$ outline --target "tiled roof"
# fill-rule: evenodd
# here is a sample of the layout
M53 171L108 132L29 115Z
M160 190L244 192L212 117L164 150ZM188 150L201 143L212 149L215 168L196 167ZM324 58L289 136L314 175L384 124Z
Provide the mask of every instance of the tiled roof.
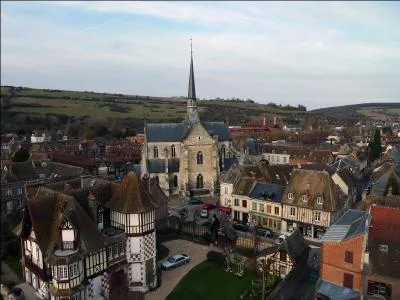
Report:
M336 184L332 180L328 172L324 171L317 171L298 169L294 169L288 185L285 191L282 202L289 205L294 205L318 210L329 211L336 211L343 207L345 200L344 195ZM322 197L322 204L317 204L317 197ZM293 193L293 199L288 199L288 193ZM307 200L303 202L302 198L303 194L307 196Z
M284 186L279 185L275 184L269 184L257 183L253 188L250 193L250 197L255 199L270 200L274 202L280 203L281 202L284 191Z
M181 141L184 137L186 130L184 123L157 123L155 124L146 124L145 127L147 142L172 142ZM218 141L228 141L232 140L228 130L223 122L203 122L202 125L205 129L211 136L218 135Z
M113 195L111 199L107 202L105 206L115 211L125 213L136 213L154 210L157 208L157 204L153 200L149 192L142 184L138 178L135 173L131 172L126 175L121 184L119 184L117 191Z
M106 245L106 237L99 232L95 224L78 203L73 196L58 192L42 187L40 187L35 198L27 201L30 219L35 232L39 247L44 254L46 258L52 255L55 247L60 241L60 234L59 229L63 221L67 219L79 230L78 241L78 247L81 251L90 252L101 248Z
M396 278L400 278L400 240L399 236L400 228L400 209L396 208L382 207L373 205L371 208L371 224L369 233L368 246L370 265L370 271L374 274ZM380 245L387 245L388 247L387 252L380 250Z
M350 209L329 228L323 236L322 239L324 241L340 241L348 239L359 234L364 233L368 230L367 223L369 219L369 215L364 211L354 210Z
M225 158L224 162L224 166L223 171L231 169L231 168L239 163L237 158L235 157L231 157L233 158Z

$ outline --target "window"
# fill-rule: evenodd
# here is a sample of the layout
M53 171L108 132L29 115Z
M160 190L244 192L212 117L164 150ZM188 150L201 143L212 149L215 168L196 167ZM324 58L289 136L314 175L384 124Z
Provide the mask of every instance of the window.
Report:
M69 278L73 278L78 276L79 272L78 271L78 263L75 263L69 266Z
M279 215L279 207L275 207L274 210L275 215Z
M225 194L228 194L228 187L225 187L224 190L225 190Z
M344 273L343 282L343 286L348 288L353 289L353 277L354 277L353 275L348 273Z
M296 214L296 208L295 207L291 207L290 210L290 214L291 216L295 216Z
M307 202L307 195L302 195L301 199L302 199L303 202Z
M286 163L287 163L287 157L283 157L283 162Z
M242 207L247 208L247 200L242 200Z
M118 244L114 244L112 247L113 255L113 257L118 257L119 255L118 248Z
M202 189L203 187L203 177L200 173L197 177L197 181L196 185L197 189Z
M320 197L317 197L317 204L322 204L323 202L322 201L322 197L318 196Z
M346 251L345 254L345 262L348 263L352 264L353 262L353 252L351 251Z
M226 151L225 145L223 145L221 149L221 155L222 159L225 159Z
M9 187L6 191L6 196L12 196L12 189L10 188Z
M203 155L201 151L200 150L197 154L197 164L203 164Z
M175 146L173 145L171 145L171 155L172 157L176 157L176 155Z
M321 219L321 212L316 212L315 211L314 216L315 221L320 221Z
M173 181L173 185L174 187L178 187L178 179L177 175L174 175Z
M293 199L293 193L288 193L288 199L291 200Z
M271 211L271 205L267 205L267 213L269 213L270 215Z
M154 158L158 158L159 152L158 151L158 147L156 146L154 146L153 153Z
M67 266L58 266L58 279L68 279L68 270Z
M257 203L256 202L252 202L252 210L257 210Z
M118 251L120 255L124 253L125 253L124 248L124 243L120 243L119 245L118 243Z
M392 290L392 286L389 284L382 283L380 282L368 281L368 289L367 291L368 295L373 295L373 294L377 295L381 295L385 297L387 299L391 299Z
M259 210L260 212L264 212L264 204L259 204Z
M388 251L388 245L384 244L380 244L379 247L379 251L383 253L387 253Z
M239 206L239 199L234 199L234 204L235 206Z

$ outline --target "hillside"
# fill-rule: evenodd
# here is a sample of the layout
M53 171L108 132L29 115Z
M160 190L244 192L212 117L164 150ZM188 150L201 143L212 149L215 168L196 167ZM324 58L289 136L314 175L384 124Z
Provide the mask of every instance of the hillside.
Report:
M382 121L387 120L396 121L400 121L400 103L364 103L366 104L361 104L341 106L324 108L313 110L311 112L328 116L330 116L338 120L347 121L351 120L358 121L365 121L369 120Z
M90 121L99 121L116 122L121 126L129 127L138 132L142 132L144 122L178 122L184 119L186 112L186 100L181 97L170 98L130 95L53 90L35 89L20 87L9 87L4 85L1 89L2 131L11 130L17 128L22 128L27 131L42 127L50 128L66 126L67 122L73 123L86 124ZM271 122L275 116L284 121L300 119L308 114L303 110L293 107L283 107L276 105L268 105L253 103L251 101L219 100L206 100L198 101L198 109L201 119L205 121L226 121L232 124L241 124L251 122L261 122L264 116Z

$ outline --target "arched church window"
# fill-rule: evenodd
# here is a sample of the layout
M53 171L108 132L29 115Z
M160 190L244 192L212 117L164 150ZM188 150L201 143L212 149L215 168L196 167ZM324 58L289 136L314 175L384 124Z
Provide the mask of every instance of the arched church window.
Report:
M178 177L176 174L173 179L173 185L174 187L178 187Z
M176 157L175 145L174 147L174 145L171 145L171 157Z
M200 150L197 154L197 164L203 164L203 155L201 151Z
M203 187L203 177L200 173L197 177L197 183L196 185L197 189L202 189Z
M159 152L157 151L159 151L157 146L154 146L153 153L154 158L158 158L159 154Z

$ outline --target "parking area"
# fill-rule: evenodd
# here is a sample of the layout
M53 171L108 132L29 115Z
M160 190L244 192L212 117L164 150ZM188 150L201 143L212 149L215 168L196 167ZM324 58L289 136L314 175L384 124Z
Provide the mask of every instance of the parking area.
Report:
M175 287L184 276L195 266L207 259L207 253L212 250L217 251L222 251L218 248L213 246L207 246L198 244L185 240L173 240L162 243L169 249L169 255L177 254L182 253L189 255L191 260L189 264L178 267L169 271L162 271L162 280L161 287L154 292L150 292L145 295L145 300L155 300L164 299L172 292Z

